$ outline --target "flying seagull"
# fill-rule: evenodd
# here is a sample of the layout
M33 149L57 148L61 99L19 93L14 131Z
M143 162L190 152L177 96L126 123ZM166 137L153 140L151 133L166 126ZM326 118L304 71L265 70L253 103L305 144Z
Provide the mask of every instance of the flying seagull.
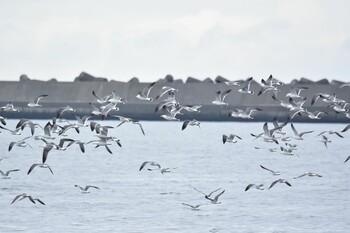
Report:
M280 179L273 181L269 188L267 189L271 189L275 184L280 183L284 183L289 186L292 186L287 180L283 179Z
M90 188L100 189L98 188L100 187L89 185L85 186L84 188L78 185L74 185L74 187L78 187L80 189L81 193L86 194L90 193L91 192L87 190Z

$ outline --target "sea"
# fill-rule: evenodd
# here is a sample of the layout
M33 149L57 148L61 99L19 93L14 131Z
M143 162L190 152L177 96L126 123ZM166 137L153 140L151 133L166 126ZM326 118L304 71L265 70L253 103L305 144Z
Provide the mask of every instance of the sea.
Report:
M125 123L118 127L119 121L97 121L102 125L113 126L107 135L119 138L122 148L112 141L110 147L112 155L103 146L96 148L93 143L85 145L85 153L82 153L78 145L74 144L63 151L54 149L49 152L46 163L52 168L53 176L48 169L37 167L27 176L28 170L33 163L41 163L43 151L44 141L30 138L25 141L31 146L21 147L15 146L8 152L9 142L18 141L31 135L30 128L24 128L21 135L13 135L8 131L0 129L0 170L21 169L10 174L11 179L0 179L0 232L186 232L197 233L231 232L350 232L350 161L344 162L350 154L350 130L341 134L343 138L333 134L324 133L330 142L325 146L319 133L330 130L340 132L347 124L293 123L298 132L314 131L303 136L303 140L296 140L290 124L283 128L284 137L292 137L291 141L266 142L250 135L262 133L264 122L201 122L200 126L188 126L182 131L183 122L141 121L145 134L143 135L138 124ZM70 138L87 142L98 139L89 127L82 127L79 134L74 129L70 129L65 137L54 134L55 140L48 140L58 144L61 138ZM10 204L18 194L27 194L40 199L45 205L38 203L34 204L27 198ZM221 204L213 204L203 196L218 189L212 197L225 190L218 200ZM148 164L140 171L140 167L146 160L158 163L163 168L170 168L168 173L161 173L157 167ZM241 137L236 143L223 143L222 139L224 135L235 134ZM286 142L296 146L291 155L282 154L281 147L286 147ZM90 193L84 194L75 185L85 186L90 185L98 187L89 189ZM264 184L264 190L253 189L245 190L248 184ZM279 183L268 189L276 179L286 179L292 186ZM7 128L14 129L18 120L7 120ZM305 176L295 179L306 172L317 173L323 177ZM278 177L263 169L259 165L281 173ZM193 205L201 205L197 211L182 203ZM42 128L35 128L35 136L43 133ZM33 120L43 126L49 120ZM269 121L269 128L273 127Z

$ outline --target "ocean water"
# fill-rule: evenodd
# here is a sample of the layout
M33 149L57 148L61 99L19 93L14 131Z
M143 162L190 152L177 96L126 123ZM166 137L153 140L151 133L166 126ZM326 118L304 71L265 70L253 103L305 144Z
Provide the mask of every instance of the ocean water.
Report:
M104 147L95 148L92 144L86 145L86 152L82 153L77 145L73 145L65 151L50 150L47 162L54 172L54 176L47 169L35 168L31 174L27 176L27 171L32 164L41 162L43 142L31 139L27 142L33 147L15 147L8 153L9 142L19 140L31 134L29 128L25 128L21 136L12 135L3 129L0 135L0 165L0 170L19 169L21 171L10 173L11 179L0 179L0 204L2 212L0 216L0 232L350 232L350 162L343 162L350 153L350 131L343 134L344 139L334 135L326 135L332 142L326 148L317 135L324 130L342 130L346 124L294 124L298 131L314 130L314 133L304 135L304 140L293 140L289 143L297 144L296 156L282 155L279 150L273 154L266 149L257 149L253 147L270 148L278 148L285 143L276 144L264 142L259 139L255 140L249 133L262 133L263 123L220 122L201 122L201 128L189 126L182 132L182 122L141 122L147 135L143 136L138 125L126 124L110 130L109 135L119 137L122 148L113 143L110 147L114 154L109 154ZM146 169L138 171L143 161L156 161L163 167L177 168L168 173L162 174L157 170L150 171ZM192 187L207 193L219 188L226 191L220 198L221 204L212 204ZM272 188L263 190L251 189L246 192L245 188L249 183L263 184L268 187L277 178L283 178L290 182L292 187L282 184L277 184ZM82 128L79 134L70 129L68 137L85 141L97 139L89 128ZM22 193L26 193L40 198L47 205L33 204L27 199L11 204L14 197ZM236 143L222 144L222 134L235 133L243 138ZM95 185L101 189L90 189L90 194L82 194L74 185ZM322 177L304 177L297 179L292 179L308 171L320 174ZM260 165L282 172L280 176L274 176L266 170L261 169ZM203 204L197 212L180 203ZM8 120L7 128L13 128L19 120ZM283 131L290 136L294 136L289 124ZM118 121L100 122L105 125L117 126ZM54 134L56 143L61 138ZM46 121L38 120L41 125L45 125ZM35 134L42 134L38 128Z

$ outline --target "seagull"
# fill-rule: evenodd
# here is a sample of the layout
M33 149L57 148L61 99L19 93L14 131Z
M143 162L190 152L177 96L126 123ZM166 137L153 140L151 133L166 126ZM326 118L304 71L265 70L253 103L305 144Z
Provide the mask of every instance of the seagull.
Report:
M278 171L274 171L265 167L261 165L260 166L261 168L270 172L271 172L272 175L276 176L282 174Z
M14 130L9 129L4 127L0 125L0 128L8 131L12 133L10 134L17 135L21 135L21 128L17 128Z
M274 135L274 132L279 129L282 127L280 127L274 128L270 130L268 128L268 124L266 121L263 126L263 128L264 132L259 134L260 135L255 135L251 133L251 135L257 139L257 138L261 138L266 142L273 142L277 144L279 144L277 140Z
M27 106L30 107L40 107L43 105L39 104L39 101L43 98L49 96L46 94L43 95L37 96L34 100L34 101L28 103Z
M5 172L4 173L1 169L0 172L1 176L2 174L2 179L10 179L12 178L8 175L12 172L20 171L20 169L12 169L14 170L9 170Z
M85 186L84 188L78 185L74 185L74 187L78 187L81 191L82 194L87 194L91 192L87 190L90 188L100 189L98 188L100 187L89 185Z
M329 135L333 134L336 134L338 137L343 138L344 138L339 132L331 130L327 130L325 131L324 131L318 134L317 136L320 136L326 133L331 134Z
M14 107L15 106L11 103L13 102L10 102L4 106L1 107L0 110L7 111L19 112L20 110Z
M8 151L12 151L10 150L14 147L12 146L24 147L28 146L32 148L30 144L28 144L25 140L29 139L30 137L31 139L31 136L27 136L29 137L26 137L19 141L16 142L12 141L14 142L10 142L9 146Z
M12 204L17 201L20 201L26 198L28 198L32 203L36 204L35 200L36 202L37 200L40 204L45 205L45 203L40 200L40 199L32 197L31 195L28 195L24 193L23 194L17 195L14 199L11 204Z
M294 138L297 140L303 140L303 135L314 132L315 131L307 131L299 133L298 133L293 124L294 123L291 123L291 127L295 135Z
M195 112L199 113L200 111L199 109L204 105L202 104L200 105L188 105L182 106L184 110L188 111L189 112Z
M224 101L226 97L232 90L230 89L224 92L222 92L220 91L216 92L216 97L214 101L212 101L212 104L219 105L223 106L222 105L228 106L227 105L229 104L225 102Z
M320 142L324 143L325 147L328 149L327 143L331 143L333 141L328 140L328 138L326 136L322 135L322 139L318 141L320 141Z
M249 184L245 189L245 191L249 191L248 190L253 187L259 190L264 190L264 184L258 184L260 185L253 184Z
M27 173L28 176L31 172L32 172L34 168L38 166L38 167L42 168L46 168L49 169L52 175L54 174L50 166L44 163L36 163L32 165L29 169Z
M181 204L187 206L191 208L191 210L196 211L201 210L199 208L205 204L203 204L193 205L185 203L183 203Z
M96 91L92 91L92 95L96 98L98 103L102 104L107 103L109 98L110 98L112 94L110 94L106 96L105 96L102 98L98 96L95 92Z
M223 144L228 143L234 143L238 142L233 139L237 137L237 138L241 140L243 139L239 136L234 134L230 134L229 136L225 135L222 136L222 138Z
M322 177L322 176L316 173L308 172L305 173L297 177L294 177L294 179L300 178L305 176L316 177Z
M307 87L290 87L290 92L286 94L286 97L295 98L302 98L304 97L300 96L300 92L303 90L307 90L309 88Z
M208 196L204 197L209 200L210 200L212 204L220 204L222 203L218 201L219 197L226 191L224 190L221 192L213 198L212 198Z
M171 96L174 96L175 95L175 91L176 92L179 90L168 86L163 86L161 89L161 91L159 95L155 97L157 98L154 99L158 99L160 98L164 95L168 93L170 97Z
M312 112L306 111L306 113L310 119L321 119L320 115L323 114L328 114L327 112L319 111Z
M170 170L177 169L177 167L174 168L163 168L159 171L163 174L165 173L169 173L172 171Z
M192 120L185 120L182 126L182 130L184 130L188 125L193 126L198 126L200 129L200 122L194 119Z
M69 106L65 106L67 107L60 107L57 112L56 114L56 118L58 119L62 117L61 116L64 114L62 113L69 111L69 112L73 112L77 111L73 108Z
M115 128L112 126L103 126L100 124L92 121L91 123L90 121L90 127L91 131L94 131L95 130L97 134L103 135L107 135L108 133L108 129Z
M149 97L150 92L153 87L155 84L155 82L152 83L144 88L141 93L140 91L136 97L137 98L141 100L145 100L151 102L153 101L153 98Z
M19 128L23 131L26 126L30 127L31 131L31 134L34 135L35 129L35 128L39 126L40 127L42 128L39 124L33 121L23 118L17 123L16 128L16 129Z
M252 119L254 118L250 115L254 112L257 111L262 111L262 109L258 108L247 107L245 110L237 109L234 111L230 111L229 116L232 117L240 118L245 119Z
M118 103L124 104L126 103L125 99L116 94L114 90L112 93L112 98L111 96L108 100L109 103L115 104L113 105L120 104Z
M193 188L193 189L200 193L204 195L205 198L211 201L211 203L215 204L219 204L222 202L218 202L218 198L226 191L224 190L216 196L213 198L211 198L211 195L216 192L220 190L221 188L215 190L208 194L208 195L203 192L199 190L194 187Z
M238 92L243 93L250 94L254 94L254 91L251 91L250 88L251 82L253 78L254 77L251 77L247 79L244 83L242 88L238 90Z
M35 135L34 138L35 140L48 139L55 139L55 137L51 136L51 130L53 126L49 121L44 127L44 134L42 135Z
M140 172L147 164L150 166L157 167L157 171L159 169L161 169L160 163L159 165L157 162L151 161L147 161L143 162L139 169ZM154 169L148 168L149 171L156 170Z
M125 123L130 123L139 125L140 128L143 135L145 135L145 133L141 124L139 121L134 119L121 116L112 115L112 117L116 117L120 119L119 120L122 122L118 125L116 126L118 127Z
M88 122L89 118L91 118L91 115L86 115L82 117L78 116L76 116L77 121L76 125L78 125L80 127L88 127L89 125L90 124L87 124L87 120Z
M284 183L289 186L292 186L289 182L284 179L280 179L273 181L269 188L267 189L271 189L275 184L280 183Z

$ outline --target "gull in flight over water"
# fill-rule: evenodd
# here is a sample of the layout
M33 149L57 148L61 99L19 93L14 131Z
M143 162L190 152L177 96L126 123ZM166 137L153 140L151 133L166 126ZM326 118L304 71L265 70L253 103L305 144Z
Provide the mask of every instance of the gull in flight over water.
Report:
M45 168L49 169L49 170L53 176L53 174L54 174L50 166L44 163L36 163L32 165L29 169L27 173L28 176L31 172L32 172L35 167Z
M11 204L12 204L17 201L20 201L26 198L28 198L32 203L36 204L36 201L43 205L45 205L45 203L39 199L37 198L32 197L31 195L28 195L24 193L23 194L17 195L14 199Z
M320 140L319 141L323 143L324 143L325 146L328 150L328 143L329 143L333 142L329 140L328 139L325 135L322 135L322 139Z
M157 170L161 169L160 163L159 165L157 162L151 161L146 161L144 162L143 162L139 169L140 172L146 165L148 165L154 167L158 167L156 168L148 168L147 170L151 171L153 170Z
M245 189L245 191L249 191L248 190L253 187L259 190L264 190L264 184L258 184L260 185L253 184L249 184Z
M271 172L272 175L276 176L282 174L278 171L274 171L265 167L261 165L260 166L261 168L270 172Z
M200 129L200 122L198 120L192 119L194 120L185 120L182 126L182 130L186 129L186 128L188 125L193 126L198 126Z
M273 181L269 188L267 189L271 189L275 184L280 183L284 183L289 186L292 186L287 180L283 179L280 179Z
M297 179L305 176L316 177L322 177L322 176L316 173L308 172L305 173L297 177L294 177L294 179Z
M241 140L243 139L239 136L234 134L230 134L229 136L225 135L222 136L222 138L223 144L228 143L237 143L237 141L233 139L237 138Z
M84 188L78 185L74 185L74 187L78 187L80 190L82 194L86 194L90 193L89 188L92 188L99 189L99 187L90 185L85 186Z
M145 135L145 133L141 124L139 121L134 119L121 116L112 115L112 117L116 117L120 119L119 120L122 122L116 126L118 127L125 123L130 123L139 125L140 128L143 135Z
M303 140L303 135L308 134L313 132L315 131L307 131L299 133L298 132L295 128L293 124L294 123L291 123L291 127L293 131L295 136L293 137L297 140Z
M9 170L5 172L4 173L1 169L0 172L1 176L2 174L2 179L11 179L10 175L9 177L10 173L18 171L20 171L20 169L11 169L13 170Z
M200 210L200 207L206 204L190 205L192 204L183 203L181 204L187 206L191 208L191 210L196 211Z
M212 195L216 192L220 190L221 188L215 190L208 194L206 194L203 192L199 190L194 187L193 188L193 189L202 194L203 194L206 199L210 200L212 204L218 204L222 203L218 201L218 198L226 191L224 190L218 194L213 198L211 198L211 194Z

